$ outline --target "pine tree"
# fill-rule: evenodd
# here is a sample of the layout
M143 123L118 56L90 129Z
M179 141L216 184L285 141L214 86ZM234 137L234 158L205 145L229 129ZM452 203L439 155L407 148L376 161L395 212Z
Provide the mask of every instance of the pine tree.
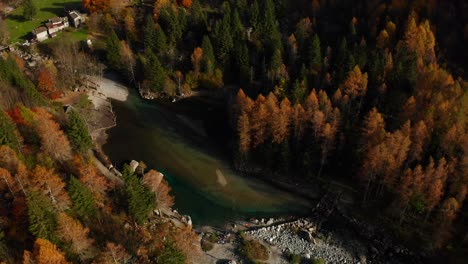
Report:
M202 61L202 71L208 74L209 75L213 74L215 66L215 57L212 44L211 45L210 37L205 35L203 38L202 45L202 49L204 53L204 55Z
M184 264L186 260L186 258L181 250L177 248L175 244L170 241L165 243L163 252L158 256L158 263L173 264Z
M11 148L14 149L18 149L20 145L20 138L15 126L10 118L5 112L0 109L0 145L7 145Z
M136 175L132 171L128 165L124 165L123 176L125 183L125 192L127 200L128 206L128 212L138 224L143 224L147 219L150 213L154 209L155 199L153 193L145 186L142 185Z
M33 0L27 0L23 1L23 15L24 19L28 20L32 20L35 15L36 17L37 12L37 8L34 3Z
M120 55L120 50L121 46L120 41L115 31L112 31L106 42L106 58L109 65L115 69L120 69L122 65L121 66Z
M143 41L145 49L151 49L153 52L155 49L155 45L157 41L156 31L156 27L152 16L148 15L145 22L143 29Z
M274 0L265 0L264 3L262 16L260 18L260 23L261 27L260 32L263 36L270 36L274 33L277 26L276 25L276 20L275 5L273 1Z
M175 46L182 37L185 26L185 15L186 11L180 10L175 10L171 5L167 5L161 10L160 15L159 22L162 27L168 35L168 42L170 46Z
M70 197L72 201L72 207L74 212L82 219L86 219L94 217L96 214L96 206L93 195L90 190L86 187L76 178L72 176L69 183L69 191Z
M314 34L309 49L309 67L319 70L321 68L322 64L322 60L321 47L320 40L317 34Z
M231 25L232 31L233 39L237 41L240 41L244 39L245 29L243 25L238 12L236 8L233 13L232 22L232 27Z
M161 27L159 27L156 29L154 42L152 46L153 50L156 54L162 54L166 53L168 48L167 39L166 35L164 31Z
M148 50L146 58L146 62L144 65L145 77L146 81L145 85L147 89L156 92L161 92L163 91L166 79L166 73L159 60L156 55L152 52Z
M90 136L86 125L82 118L80 117L78 111L73 110L68 113L68 121L66 127L66 132L70 141L75 149L83 153L92 148L93 144L92 138Z
M45 198L41 195L33 191L29 191L27 194L27 201L29 221L29 231L35 236L39 238L43 238L52 241L56 241L56 238L54 234L54 231L56 227L56 216L53 211L53 207L51 203Z
M258 31L260 28L260 12L259 5L257 0L254 0L254 1L251 6L250 11L250 25L252 26L254 30Z
M225 65L229 60L230 54L234 45L232 36L230 31L231 27L230 22L230 15L226 14L223 19L217 22L214 29L213 34L213 40L215 44L216 50L216 55L221 65Z

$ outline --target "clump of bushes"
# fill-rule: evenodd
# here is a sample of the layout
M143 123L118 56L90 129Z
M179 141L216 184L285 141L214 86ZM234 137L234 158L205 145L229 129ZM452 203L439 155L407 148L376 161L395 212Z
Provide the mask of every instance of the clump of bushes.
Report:
M291 253L289 253L288 258L290 264L300 264L301 262L301 256L297 254Z
M325 264L325 261L321 258L317 258L319 259L315 259L310 263L315 264Z
M211 242L205 239L202 239L201 242L201 247L204 252L207 252L212 250L214 246L215 245Z
M255 261L259 260L261 261L270 259L269 258L269 252L267 248L262 244L259 242L260 241L243 239L241 247L241 253L250 261L254 263L258 263Z

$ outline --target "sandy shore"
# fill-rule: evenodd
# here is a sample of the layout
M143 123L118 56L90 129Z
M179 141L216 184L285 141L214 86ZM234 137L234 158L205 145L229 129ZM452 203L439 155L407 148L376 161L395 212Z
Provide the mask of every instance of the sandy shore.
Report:
M114 74L110 74L104 77L94 76L87 77L89 82L90 82L90 86L96 88L92 90L88 93L89 98L95 106L95 108L99 108L102 104L102 99L106 100L109 98L120 101L126 101L128 97L129 93L128 88L122 84L116 81L117 76L112 75Z

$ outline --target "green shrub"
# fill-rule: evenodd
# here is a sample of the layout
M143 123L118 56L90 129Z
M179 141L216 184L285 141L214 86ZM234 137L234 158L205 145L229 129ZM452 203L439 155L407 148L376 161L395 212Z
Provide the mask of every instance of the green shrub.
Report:
M207 240L212 243L216 243L218 241L218 237L217 234L213 233L211 233L207 236Z
M201 247L204 252L207 252L212 250L214 246L214 244L213 243L204 239L202 239L201 242Z
M321 258L317 258L319 259L314 259L312 262L312 264L325 264L325 261Z
M301 256L297 254L291 253L290 252L288 257L289 263L294 264L300 264L301 260Z
M241 253L250 261L254 262L256 260L266 260L269 258L269 254L268 250L264 245L259 242L255 240L248 240L244 239L242 243L241 249Z

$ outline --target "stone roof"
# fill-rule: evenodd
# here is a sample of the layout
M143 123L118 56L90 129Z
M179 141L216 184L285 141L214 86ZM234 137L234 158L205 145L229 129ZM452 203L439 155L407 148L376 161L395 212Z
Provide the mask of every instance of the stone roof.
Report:
M61 23L62 21L62 19L58 17L52 17L54 18L50 18L49 21L50 22L54 24Z
M81 16L75 11L73 11L69 13L69 14L72 19L75 19Z
M40 27L39 27L33 30L32 33L36 35L42 33L42 32L46 32L47 30L47 28L43 26L42 26Z

